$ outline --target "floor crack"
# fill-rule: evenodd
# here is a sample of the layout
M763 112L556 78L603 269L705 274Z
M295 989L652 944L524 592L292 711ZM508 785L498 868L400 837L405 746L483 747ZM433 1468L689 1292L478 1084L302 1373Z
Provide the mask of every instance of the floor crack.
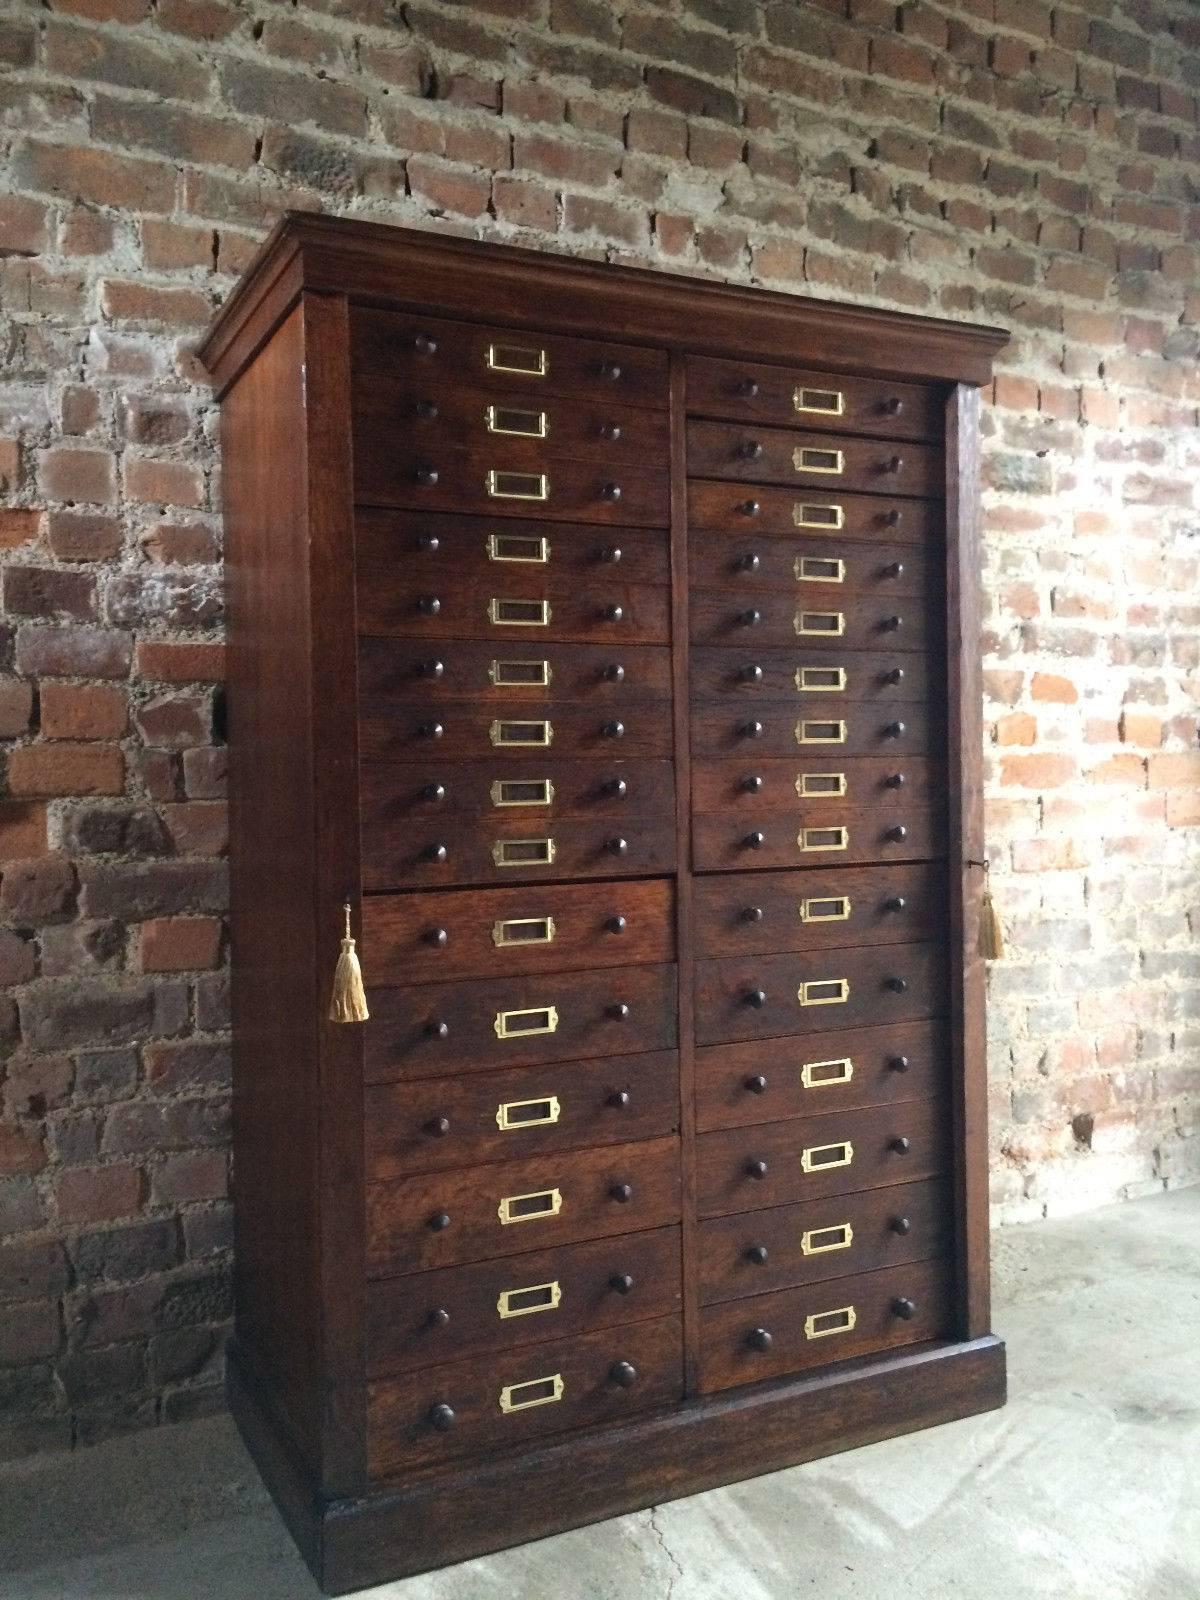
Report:
M678 1580L684 1578L684 1569L667 1542L663 1532L657 1520L661 1507L653 1505L649 1512L649 1525L657 1540L660 1547L670 1562L676 1573L670 1578L664 1600L671 1600Z

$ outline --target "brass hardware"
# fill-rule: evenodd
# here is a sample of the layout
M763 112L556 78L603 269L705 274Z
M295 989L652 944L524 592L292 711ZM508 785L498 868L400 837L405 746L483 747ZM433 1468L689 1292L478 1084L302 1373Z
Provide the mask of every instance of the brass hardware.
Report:
M524 473L494 469L489 469L485 481L486 491L489 497L541 502L548 501L550 493L549 477L543 473Z
M559 1017L555 1006L522 1008L497 1012L493 1026L497 1038L503 1040L553 1034L557 1030Z
M805 667L797 669L795 676L796 687L799 692L844 692L847 682L846 668L841 667Z
M853 1228L849 1223L804 1231L801 1241L801 1251L806 1256L834 1252L850 1248L854 1239Z
M493 844L492 855L496 867L523 867L553 864L556 856L556 846L553 838L523 840L500 840Z
M495 687L549 687L553 675L549 660L518 660L514 661L492 660L488 670L488 677Z
M546 806L552 803L554 796L554 787L551 779L535 780L498 780L492 783L490 790L491 801L494 807Z
M554 917L513 919L494 922L491 937L496 947L508 947L552 943L557 932Z
M845 583L846 564L842 558L802 556L796 558L794 564L794 574L796 581L801 581L838 584Z
M841 391L825 390L797 385L793 392L793 405L796 412L832 416L843 416L845 409L844 395Z
M845 525L845 514L844 507L838 503L824 504L797 501L793 504L792 517L794 527L824 531L840 531Z
M546 411L535 411L489 405L485 409L485 422L488 433L545 439L549 431Z
M803 1150L801 1156L801 1168L806 1174L850 1166L853 1161L854 1149L850 1140L826 1145L808 1147Z
M558 1401L563 1398L564 1386L561 1374L556 1373L545 1377L505 1386L500 1390L499 1405L501 1412L507 1414Z
M826 744L840 744L845 742L847 734L847 724L840 720L802 720L796 724L795 733L796 742L801 745Z
M549 542L545 537L526 535L490 534L486 542L488 559L494 562L545 564L549 562L551 550Z
M797 846L803 852L842 851L848 848L849 840L849 832L846 827L824 827L802 828L797 838Z
M810 773L798 776L795 785L798 796L802 798L813 798L833 796L844 796L847 791L846 773Z
M797 993L799 1004L805 1006L830 1005L844 1003L848 1000L850 991L849 981L845 979L830 979L826 980L810 980L802 983Z
M486 364L489 370L541 377L548 373L548 358L545 350L513 345L502 345L490 343L486 353Z
M800 908L800 920L805 923L840 921L848 920L852 912L852 903L848 895L839 897L815 897L803 899Z
M514 626L548 626L552 616L550 604L547 600L509 599L492 597L488 605L488 617L492 624Z
M793 452L793 465L795 471L824 475L839 475L844 471L845 461L843 451L835 449L810 447L797 447Z
M794 629L798 636L838 637L845 634L845 615L840 612L801 611L796 614L794 621Z
M853 1330L856 1324L856 1311L854 1306L848 1306L824 1312L812 1314L805 1318L804 1332L806 1339L814 1339Z
M498 1315L502 1320L558 1309L562 1298L562 1292L558 1280L552 1282L504 1290L499 1294L496 1307Z
M496 1124L501 1131L514 1131L524 1128L551 1125L558 1121L560 1113L560 1103L556 1095L501 1103L496 1111Z
M547 1190L504 1197L499 1203L497 1213L501 1224L506 1225L558 1216L562 1208L562 1197L559 1189L555 1187Z
M853 1077L853 1058L840 1058L805 1063L801 1068L800 1079L805 1090L848 1083Z
M492 746L499 748L528 747L548 748L554 739L552 724L547 720L532 720L524 721L497 719L490 724L489 737Z

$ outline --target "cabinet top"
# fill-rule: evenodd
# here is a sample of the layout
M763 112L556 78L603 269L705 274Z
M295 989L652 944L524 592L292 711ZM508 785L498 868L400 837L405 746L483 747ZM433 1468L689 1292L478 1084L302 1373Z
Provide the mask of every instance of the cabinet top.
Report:
M430 314L587 335L602 327L608 338L697 353L787 362L842 372L867 372L891 377L982 384L990 379L993 358L1010 337L1004 329L813 298L650 269L622 266L370 222L292 212L280 218L208 330L197 352L223 392L302 292L337 294L368 303L407 307Z

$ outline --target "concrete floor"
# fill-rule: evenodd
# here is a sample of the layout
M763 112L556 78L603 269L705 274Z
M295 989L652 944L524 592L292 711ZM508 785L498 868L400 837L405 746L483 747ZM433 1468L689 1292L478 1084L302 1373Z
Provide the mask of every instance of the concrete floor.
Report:
M489 1600L866 1600L991 1600L1200 1600L1200 1189L1190 1189L1060 1222L1007 1230L996 1237L997 1328L1009 1341L1012 1400L1005 1410L685 1500L437 1573L367 1591L376 1600ZM18 1600L309 1600L317 1594L226 1419L218 1418L0 1470L0 1597Z

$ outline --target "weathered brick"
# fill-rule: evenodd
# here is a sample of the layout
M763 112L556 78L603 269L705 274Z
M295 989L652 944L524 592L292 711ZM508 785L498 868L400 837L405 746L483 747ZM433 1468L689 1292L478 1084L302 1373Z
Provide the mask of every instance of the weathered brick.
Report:
M125 767L123 751L115 744L63 742L25 746L11 752L8 765L9 790L12 795L22 797L91 794L120 794L124 791Z
M68 1168L62 1171L55 1183L55 1202L59 1220L69 1227L85 1226L127 1218L136 1215L140 1208L145 1187L145 1175L141 1167L119 1163L113 1163L105 1166Z
M216 918L190 917L175 917L150 920L142 924L140 939L141 967L144 972L163 972L208 969L217 966L220 952L221 924Z
M126 693L112 684L70 684L47 680L42 686L40 696L40 730L45 738L78 740L122 738L126 730L128 721L128 706Z

